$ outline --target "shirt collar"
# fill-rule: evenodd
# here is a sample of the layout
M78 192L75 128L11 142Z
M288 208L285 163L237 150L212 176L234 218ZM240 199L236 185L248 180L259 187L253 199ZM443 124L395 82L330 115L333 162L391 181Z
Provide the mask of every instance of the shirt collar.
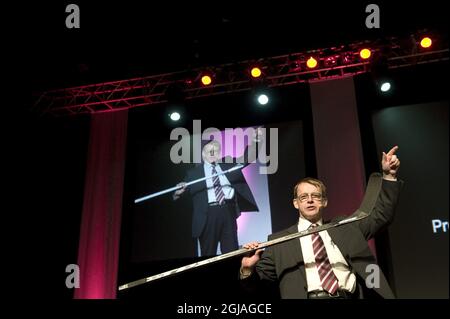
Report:
M312 223L300 214L298 225L299 231L303 231L308 229L312 224ZM320 226L321 225L323 224L323 220L321 218L316 224Z
M204 166L207 168L211 169L214 165L206 161L204 161Z

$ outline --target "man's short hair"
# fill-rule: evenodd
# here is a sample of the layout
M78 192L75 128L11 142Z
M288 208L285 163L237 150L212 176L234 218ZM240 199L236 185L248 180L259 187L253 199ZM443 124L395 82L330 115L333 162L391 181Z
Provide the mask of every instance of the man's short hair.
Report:
M302 179L295 185L293 195L294 193L294 199L296 199L298 195L297 194L298 187L303 183L307 183L313 185L319 189L322 195L323 200L324 199L327 199L326 187L323 182L317 179L311 177L307 177Z
M205 142L202 149L203 149L207 146L205 145L215 145L219 147L220 150L221 148L221 143L219 141L212 139L214 140L206 141Z

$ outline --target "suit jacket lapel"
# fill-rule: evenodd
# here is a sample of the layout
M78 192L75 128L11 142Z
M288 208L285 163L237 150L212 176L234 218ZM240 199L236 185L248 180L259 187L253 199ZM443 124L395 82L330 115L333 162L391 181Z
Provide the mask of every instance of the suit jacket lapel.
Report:
M346 260L348 261L349 259L349 253L347 249L348 247L348 243L345 243L345 236L343 236L343 232L341 231L337 228L331 228L327 230L327 231L329 235L332 240L337 246Z
M194 170L194 176L195 174L194 178L197 179L203 177L204 177L204 168L203 164L200 164L196 166Z
M189 182L193 180L199 179L205 177L204 170L204 168L202 164L198 164L192 169L190 178ZM194 193L196 193L203 190L206 190L206 181L202 181L194 184L191 186Z

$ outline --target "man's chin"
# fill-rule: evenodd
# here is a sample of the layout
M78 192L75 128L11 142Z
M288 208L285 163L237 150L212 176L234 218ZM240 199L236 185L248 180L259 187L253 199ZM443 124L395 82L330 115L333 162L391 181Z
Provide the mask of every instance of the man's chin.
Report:
M308 221L313 222L318 222L316 221L320 220L320 214L317 212L310 212L312 213L303 214L303 218L304 216Z

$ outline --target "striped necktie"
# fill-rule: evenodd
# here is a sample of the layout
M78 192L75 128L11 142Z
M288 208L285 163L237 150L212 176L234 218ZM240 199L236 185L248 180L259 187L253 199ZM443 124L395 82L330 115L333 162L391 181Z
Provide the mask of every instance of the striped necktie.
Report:
M326 251L324 243L318 232L311 235L314 255L315 257L315 261L323 289L333 295L339 287L338 284L338 280L333 271ZM310 227L314 228L318 225L313 223Z
M215 164L212 164L212 175L216 175L213 177L213 183L216 199L216 201L220 204L224 203L225 197L222 187L220 183L219 176L217 175L216 167L215 169Z

